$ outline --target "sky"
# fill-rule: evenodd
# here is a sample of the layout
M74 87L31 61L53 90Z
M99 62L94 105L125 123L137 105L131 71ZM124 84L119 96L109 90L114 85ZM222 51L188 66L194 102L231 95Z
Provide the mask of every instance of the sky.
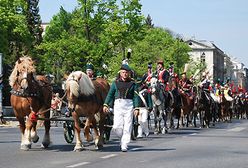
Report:
M238 61L245 64L248 68L248 0L140 0L142 7L142 12L146 17L149 13L152 18L154 25L157 26L167 28L178 34L179 34L186 38L194 38L197 40L205 40L213 42L215 45L228 55L234 58ZM77 5L77 0L40 0L39 9L40 7L40 14L43 22L48 22L51 20L52 16L58 13L60 6L63 6L66 11L71 12Z

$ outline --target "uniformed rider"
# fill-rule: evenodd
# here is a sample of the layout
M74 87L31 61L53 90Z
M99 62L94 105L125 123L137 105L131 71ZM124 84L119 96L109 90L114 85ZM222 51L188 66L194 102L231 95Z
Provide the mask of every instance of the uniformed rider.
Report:
M156 73L158 78L158 80L160 83L164 88L164 90L168 90L168 83L170 74L169 73L164 67L164 63L163 60L158 60L157 63L157 69Z
M93 80L95 79L94 72L94 67L92 63L87 63L86 66L86 73L89 78Z
M180 81L179 80L180 90L181 93L185 94L192 99L193 99L193 96L192 89L191 89L193 85L193 83L187 78L186 73L187 72L183 72L182 75L182 77Z
M147 86L142 79L141 81L137 82L137 92L136 92L138 96L139 103L138 107L139 111L138 120L139 125L138 128L138 133L137 138L142 138L144 133L146 138L147 137L149 136L148 119L149 115L148 114L151 110L152 112L153 106L150 91L149 93L148 88Z

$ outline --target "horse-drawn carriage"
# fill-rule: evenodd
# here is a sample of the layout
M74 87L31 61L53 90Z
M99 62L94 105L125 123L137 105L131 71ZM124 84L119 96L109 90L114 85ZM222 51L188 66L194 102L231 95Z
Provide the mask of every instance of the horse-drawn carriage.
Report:
M30 149L32 142L36 143L39 139L36 128L38 120L42 120L45 128L45 134L42 143L42 147L46 148L51 144L49 130L50 132L51 122L63 122L65 142L72 143L75 135L76 143L74 150L77 151L82 149L82 141L80 135L81 128L83 128L85 137L87 141L91 141L93 139L91 133L94 132L95 147L98 148L103 146L104 141L109 140L111 130L113 122L113 114L109 113L107 114L103 112L103 104L109 89L109 85L105 79L101 78L96 78L96 80L92 80L84 73L80 71L72 72L67 78L66 83L65 94L61 100L66 96L66 101L63 103L67 106L63 112L56 113L59 115L50 116L51 105L51 101L54 94L52 86L47 77L36 74L36 70L33 62L30 57L21 57L16 63L14 68L9 78L10 84L12 88L10 101L16 117L19 122L22 136L21 141L21 149L26 150Z
M65 90L67 98L68 108L70 110L71 116L62 118L50 118L50 109L53 92L50 82L45 76L37 75L33 60L29 57L21 57L16 63L14 68L9 78L11 88L12 86L11 96L10 100L16 117L19 122L22 136L21 141L21 149L27 150L31 148L31 142L37 142L39 138L36 129L38 119L44 120L45 134L42 143L46 149L51 143L49 133L51 120L64 120L65 137L67 142L71 142L74 136L73 128L72 125L75 125L74 129L76 138L76 145L74 150L78 150L82 149L82 142L80 137L81 123L79 119L81 117L86 117L84 125L83 123L86 139L89 142L92 138L90 134L90 128L94 129L95 137L94 135L96 148L103 146L103 138L106 115L102 110L103 106L103 102L109 90L109 85L106 80L99 78L93 81L90 80L84 72L77 71L70 74L66 82L66 90ZM96 121L95 115L98 115L98 121ZM25 121L25 116L28 116L26 122Z

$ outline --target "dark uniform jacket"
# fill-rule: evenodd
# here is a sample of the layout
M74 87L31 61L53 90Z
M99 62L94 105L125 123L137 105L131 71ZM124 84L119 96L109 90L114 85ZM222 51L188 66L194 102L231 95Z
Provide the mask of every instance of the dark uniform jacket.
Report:
M116 99L129 99L133 100L133 104L134 108L138 107L138 96L135 92L137 88L136 89L136 85L134 81L130 79L127 81L123 81L119 78L120 79L115 80L112 84L109 91L107 96L105 100L104 106L111 107L113 107L115 98Z

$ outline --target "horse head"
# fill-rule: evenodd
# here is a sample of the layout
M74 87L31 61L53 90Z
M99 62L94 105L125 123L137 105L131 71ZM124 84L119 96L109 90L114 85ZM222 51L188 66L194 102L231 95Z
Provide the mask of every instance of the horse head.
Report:
M157 91L159 83L158 79L156 77L152 77L150 81L150 82L151 93L153 94Z
M94 94L95 90L95 88L91 80L84 72L80 71L74 71L76 72L72 72L68 77L66 81L66 91L68 102L68 108L70 111L74 111L77 103L78 103L78 100L79 96L88 96Z
M30 83L35 77L36 70L35 69L34 63L30 57L25 56L20 58L16 61L15 66L9 78L10 84L10 85L13 89L14 85L17 85L21 89L25 91L29 87Z

